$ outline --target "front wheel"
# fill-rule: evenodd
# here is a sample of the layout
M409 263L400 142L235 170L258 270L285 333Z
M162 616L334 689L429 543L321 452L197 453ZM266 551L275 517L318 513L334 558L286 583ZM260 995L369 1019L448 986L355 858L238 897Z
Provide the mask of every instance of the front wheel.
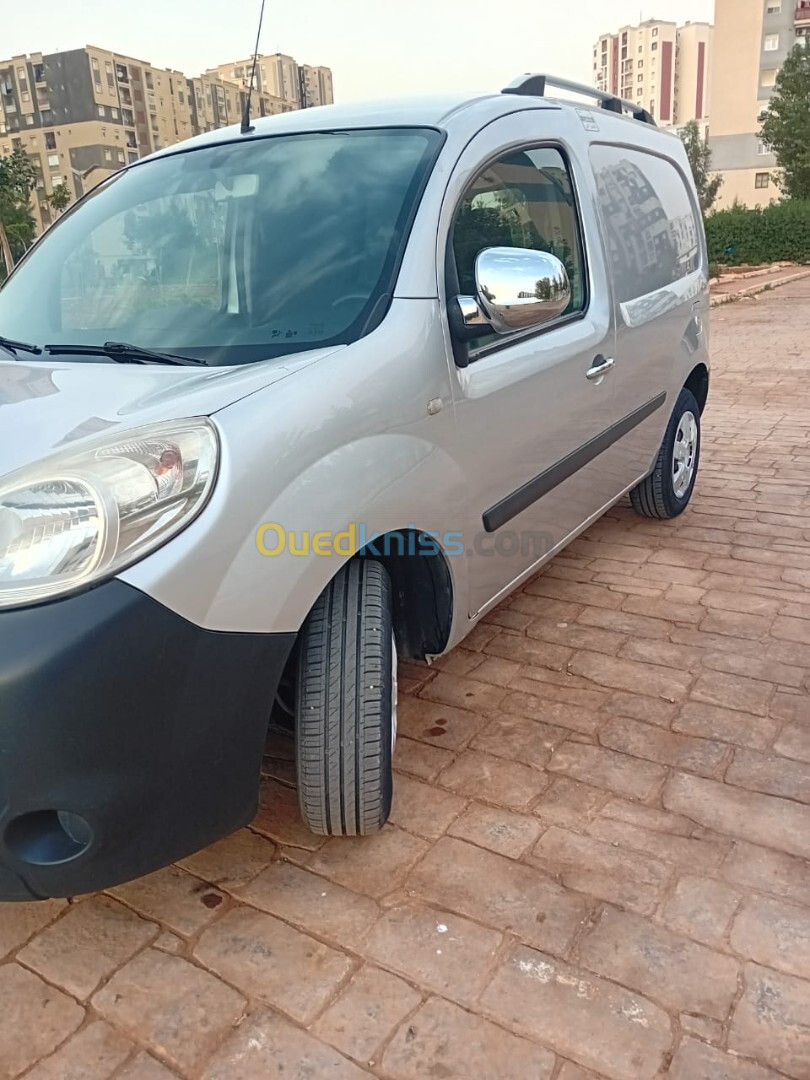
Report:
M681 514L689 504L697 477L700 455L700 410L696 399L690 390L684 388L678 398L666 431L652 473L630 492L631 505L637 513L648 518L671 519Z
M313 832L325 835L360 836L380 830L389 817L392 798L392 753L396 730L396 652L392 627L391 582L384 566L371 560L356 559L341 569L318 599L301 630L295 726L299 802L304 821Z

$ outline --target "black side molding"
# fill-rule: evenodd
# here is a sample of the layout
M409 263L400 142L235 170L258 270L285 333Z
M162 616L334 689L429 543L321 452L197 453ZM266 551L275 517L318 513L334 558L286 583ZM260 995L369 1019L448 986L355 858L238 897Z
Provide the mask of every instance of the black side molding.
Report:
M552 466L529 481L484 512L482 520L484 528L489 534L496 531L563 482L569 478L663 406L667 397L666 392L662 392Z

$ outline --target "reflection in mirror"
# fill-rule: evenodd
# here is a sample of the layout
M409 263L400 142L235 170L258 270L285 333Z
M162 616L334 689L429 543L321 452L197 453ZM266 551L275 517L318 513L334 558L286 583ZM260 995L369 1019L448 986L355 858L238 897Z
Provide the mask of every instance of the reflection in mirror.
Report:
M493 247L480 252L475 263L476 284L479 302L493 329L502 334L541 326L561 316L569 305L571 298L571 286L564 264L555 256L546 252L521 248Z

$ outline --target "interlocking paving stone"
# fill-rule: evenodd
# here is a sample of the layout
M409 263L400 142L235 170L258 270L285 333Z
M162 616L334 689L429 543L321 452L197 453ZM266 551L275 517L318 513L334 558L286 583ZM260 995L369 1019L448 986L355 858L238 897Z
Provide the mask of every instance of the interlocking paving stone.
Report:
M657 1074L672 1043L671 1022L663 1010L639 995L540 952L521 946L514 950L499 969L481 999L484 1007L505 1024L512 1025L559 1053L616 1080L652 1080Z
M439 841L409 877L405 887L428 903L459 912L484 924L519 935L521 939L537 947L563 953L569 946L587 914L589 905L582 896L561 886L535 868L524 865L447 836Z
M41 933L18 954L19 959L54 984L81 999L88 997L104 979L157 936L159 929L156 924L146 921L119 903L106 896L90 898L72 906L68 913Z
M105 986L94 995L92 1003L98 1013L133 1039L146 1044L160 1056L165 1058L181 1071L189 1072L203 1065L225 1035L237 1024L244 1012L245 999L230 986L185 960L148 948L119 969Z
M286 1013L304 1025L309 1024L352 970L351 958L270 915L246 908L231 911L201 935L193 954L198 961L249 997L258 998Z
M84 1019L85 1010L70 997L50 986L35 974L14 963L0 965L0 1000L2 1004L2 1022L0 1026L0 1067L4 1076L15 1077L39 1060L52 1053L58 1045L77 1029Z
M745 991L735 1011L729 1033L729 1048L769 1064L798 1080L810 1075L810 982L751 963L744 968Z
M554 1055L547 1050L453 1004L432 997L401 1029L386 1049L382 1062L383 1069L395 1080L423 1080L427 1077L440 1077L444 1080L469 1080L473 1077L497 1080L549 1080L555 1063Z

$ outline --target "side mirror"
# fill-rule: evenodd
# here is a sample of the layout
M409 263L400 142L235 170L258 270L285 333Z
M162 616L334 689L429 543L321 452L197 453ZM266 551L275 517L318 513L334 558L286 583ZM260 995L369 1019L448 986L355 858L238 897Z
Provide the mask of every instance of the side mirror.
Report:
M571 288L566 269L558 257L545 252L520 248L492 247L479 252L475 268L477 297L457 297L456 305L465 337L478 336L488 327L501 335L541 326L559 317L567 308L571 299Z

